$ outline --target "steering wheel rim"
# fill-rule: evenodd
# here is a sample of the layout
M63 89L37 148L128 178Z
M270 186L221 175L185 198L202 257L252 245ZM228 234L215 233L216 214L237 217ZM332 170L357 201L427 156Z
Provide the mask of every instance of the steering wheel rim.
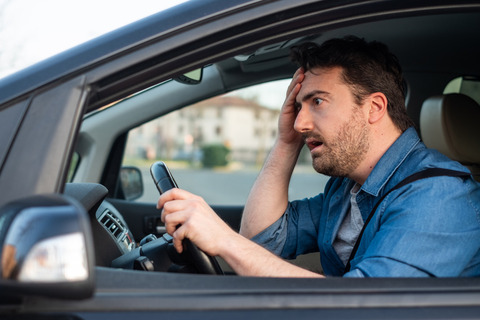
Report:
M191 262L199 273L206 274L224 275L223 271L218 263L217 258L210 256L200 249L188 239L183 240L183 246L186 254Z
M165 234L161 237L168 243L167 253L172 264L178 267L187 267L185 268L170 268L169 271L180 270L184 270L180 272L190 273L194 272L203 274L224 275L224 273L215 257L210 256L201 250L188 239L184 239L182 243L183 247L183 252L179 254L173 245L173 238L170 234Z

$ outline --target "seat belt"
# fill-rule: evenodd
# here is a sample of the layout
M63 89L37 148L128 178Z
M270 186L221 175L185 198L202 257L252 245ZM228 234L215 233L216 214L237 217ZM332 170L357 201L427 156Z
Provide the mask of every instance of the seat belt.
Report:
M431 177L443 176L460 177L464 178L472 175L465 172L447 169L439 168L430 168L413 174L409 176L390 189L387 193L383 195L373 208L366 220L360 233L356 241L353 249L348 260L344 274L351 270L351 262L354 258L358 249L361 239L366 228L368 224L371 220L379 205L389 193L406 185L415 181Z

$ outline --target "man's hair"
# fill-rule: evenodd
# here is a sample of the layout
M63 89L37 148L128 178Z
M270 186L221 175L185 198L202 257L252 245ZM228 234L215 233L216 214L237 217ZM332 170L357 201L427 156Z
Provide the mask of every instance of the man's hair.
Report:
M368 42L355 36L348 36L344 38L328 40L321 45L309 42L293 48L291 56L293 61L297 63L306 71L319 67L324 68L342 67L342 79L351 87L356 102L359 106L368 95L377 92L381 92L386 96L388 103L387 110L393 122L402 132L414 124L406 112L404 82L401 67L396 56L391 53L385 44L378 42Z

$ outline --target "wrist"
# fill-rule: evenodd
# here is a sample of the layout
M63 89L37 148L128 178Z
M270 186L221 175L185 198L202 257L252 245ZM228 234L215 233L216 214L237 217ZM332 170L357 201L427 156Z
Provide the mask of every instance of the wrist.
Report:
M233 256L241 250L238 249L242 247L242 242L246 240L248 240L247 239L238 233L232 230L232 233L222 239L219 240L218 249L218 256L222 257L226 261L231 259L232 255Z
M303 145L304 145L302 140L300 143L286 143L278 139L274 144L268 157L266 162L266 166L272 165L283 172L287 173L290 172L290 168L292 170L296 163Z
M274 144L272 148L272 152L276 152L279 156L288 156L289 158L293 156L298 156L304 144L303 140L299 139L298 141L292 142L285 142L281 139L277 139Z

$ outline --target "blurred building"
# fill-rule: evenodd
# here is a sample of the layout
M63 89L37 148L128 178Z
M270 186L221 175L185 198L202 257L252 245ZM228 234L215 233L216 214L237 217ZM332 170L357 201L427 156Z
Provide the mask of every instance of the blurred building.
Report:
M126 151L128 156L135 156L149 159L188 160L198 161L201 157L201 147L204 145L219 144L227 146L231 151L229 160L253 164L262 163L276 136L279 111L264 107L253 101L234 96L223 95L186 107L143 125L130 132Z

